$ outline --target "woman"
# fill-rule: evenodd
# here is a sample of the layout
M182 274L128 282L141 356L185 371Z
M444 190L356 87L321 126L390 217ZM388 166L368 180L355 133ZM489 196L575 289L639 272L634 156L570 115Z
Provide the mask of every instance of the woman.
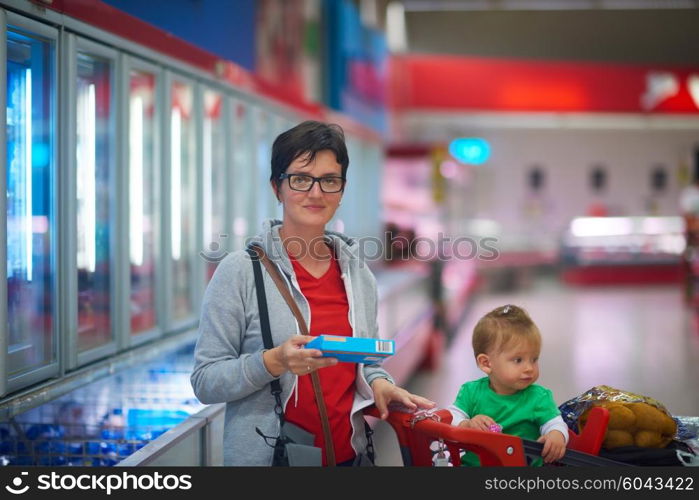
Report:
M323 358L319 350L302 348L318 334L327 334L362 337L378 337L376 281L366 265L359 260L357 243L345 235L324 230L342 201L349 161L342 128L309 120L279 135L273 144L270 183L275 195L283 207L283 221L265 221L262 233L251 240L250 245L260 246L280 271L305 319L311 336L300 335L298 326L288 306L265 271L264 278L274 349L263 349L251 259L244 250L231 254L220 263L205 293L191 381L196 395L204 404L227 402L224 433L224 464L229 465L271 465L274 451L257 432L256 427L266 436L279 436L279 421L274 412L275 401L270 391L270 381L278 378L281 383L285 420L315 434L315 446L326 449L309 373L318 371L328 415L337 465L352 465L367 447L362 409L375 403L383 419L387 417L389 402L401 404L411 409L434 407L434 403L395 386L389 374L377 365L338 363L335 358Z

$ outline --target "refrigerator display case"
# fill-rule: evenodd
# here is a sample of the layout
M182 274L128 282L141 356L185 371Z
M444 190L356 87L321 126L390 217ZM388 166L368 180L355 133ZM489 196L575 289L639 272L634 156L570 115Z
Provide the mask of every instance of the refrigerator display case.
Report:
M573 219L563 237L560 254L564 281L577 284L671 283L679 282L682 277L681 267L682 257L686 245L684 236L685 228L684 220L678 216L634 216L632 217L581 217Z
M154 359L81 387L47 403L0 422L0 466L113 466L204 408L195 396L189 380L192 366L194 343L190 342Z

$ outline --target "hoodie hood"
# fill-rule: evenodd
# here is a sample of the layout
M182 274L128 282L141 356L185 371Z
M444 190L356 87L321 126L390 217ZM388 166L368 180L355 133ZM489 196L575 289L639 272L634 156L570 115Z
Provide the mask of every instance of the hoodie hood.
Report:
M290 277L293 273L293 268L290 260L282 241L279 231L282 226L282 221L275 219L268 219L263 222L261 232L249 239L246 247L258 246L262 248L270 259L276 264ZM347 273L351 262L358 263L359 259L358 251L359 247L357 240L338 232L325 230L324 233L324 239L333 249L338 259L342 273Z

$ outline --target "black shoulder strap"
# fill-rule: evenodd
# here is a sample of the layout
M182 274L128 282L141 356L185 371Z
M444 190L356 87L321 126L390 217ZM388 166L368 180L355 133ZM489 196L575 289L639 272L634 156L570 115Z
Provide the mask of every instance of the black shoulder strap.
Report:
M251 258L253 267L256 291L264 348L267 349L272 349L274 346L271 333L266 297L260 260L258 253L253 247L248 249L247 251ZM281 418L283 412L280 398L281 392L280 380L276 379L271 381L271 392L275 397L278 407L280 407L276 409Z
M268 273L296 319L299 328L304 335L308 335L308 328L302 314L286 286L278 270L266 255L263 249L253 245L248 251L251 256L254 268L258 298L260 318L265 348L269 349L273 346L271 337L267 307L262 279L261 265L264 265ZM317 404L326 445L326 457L328 466L335 466L336 462L331 430L321 386L319 374L315 371L310 373L315 399ZM275 379L271 383L276 402L275 410L279 416L281 424L283 425L283 410L280 397L281 392L279 381Z

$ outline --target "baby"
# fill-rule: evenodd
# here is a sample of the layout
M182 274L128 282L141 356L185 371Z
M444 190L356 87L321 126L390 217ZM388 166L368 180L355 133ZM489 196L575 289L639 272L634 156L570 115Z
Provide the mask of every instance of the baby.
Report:
M507 305L495 309L480 319L474 329L472 344L477 365L488 376L462 385L454 403L449 409L453 416L453 425L488 431L500 427L504 433L544 443L542 457L545 462L553 462L563 457L568 439L568 430L553 399L551 391L535 383L539 376L538 362L541 345L541 334L525 310L513 305ZM479 465L478 457L468 451L461 460L467 465ZM542 464L539 458L533 466Z

